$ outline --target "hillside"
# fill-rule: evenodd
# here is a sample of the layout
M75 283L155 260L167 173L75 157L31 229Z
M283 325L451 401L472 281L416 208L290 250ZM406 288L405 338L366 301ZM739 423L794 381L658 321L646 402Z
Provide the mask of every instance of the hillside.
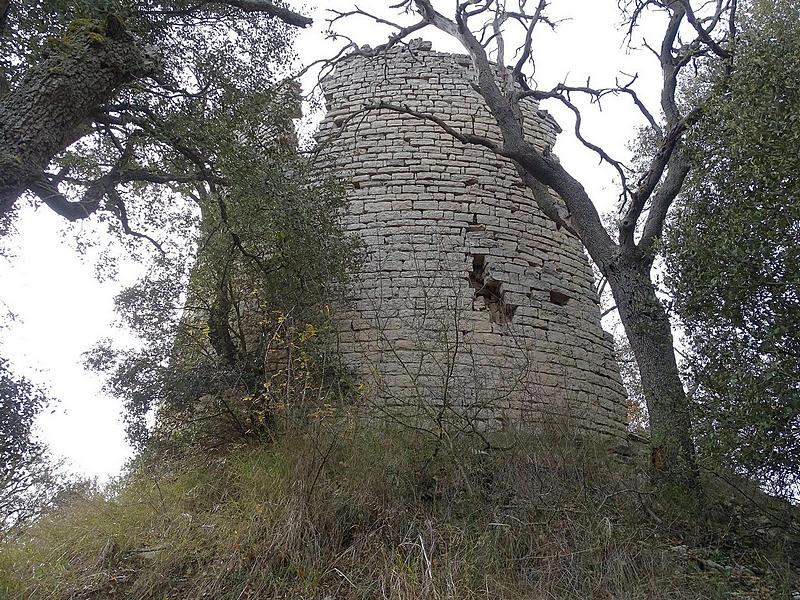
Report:
M773 506L757 511L752 499L710 480L706 499L680 497L652 489L635 457L602 443L570 439L560 427L485 436L360 424L351 415L331 409L320 413L303 429L287 431L276 440L238 444L213 454L157 460L146 452L125 477L104 491L89 489L62 499L60 506L34 525L5 539L0 556L0 589L6 598L163 600L272 598L313 599L378 598L571 598L680 599L713 598L786 599L797 588L798 544L791 545L785 518Z

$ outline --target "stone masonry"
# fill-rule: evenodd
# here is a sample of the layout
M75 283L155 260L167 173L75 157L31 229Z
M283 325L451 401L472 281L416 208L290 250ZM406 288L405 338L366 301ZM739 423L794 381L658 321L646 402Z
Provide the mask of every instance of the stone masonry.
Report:
M432 122L384 109L354 114L364 106L383 100L436 116L463 130L498 139L500 135L480 96L471 88L469 57L433 52L429 43L416 42L377 58L353 58L341 64L322 83L329 112L320 127L320 161L325 169L351 182L346 228L364 239L367 262L336 316L341 353L367 386L367 396L381 406L396 405L422 418L451 419L472 427L476 422L504 424L521 419L564 418L581 428L613 435L626 431L625 396L609 335L603 332L591 269L581 243L544 217L510 162L482 148L462 145ZM550 116L532 103L526 110L528 132L542 148L553 146L559 127Z

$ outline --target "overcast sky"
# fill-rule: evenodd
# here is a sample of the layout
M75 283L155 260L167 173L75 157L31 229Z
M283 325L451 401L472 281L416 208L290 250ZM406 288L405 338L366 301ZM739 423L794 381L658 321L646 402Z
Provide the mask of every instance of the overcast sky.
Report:
M0 331L0 350L21 374L46 387L59 401L55 413L46 415L41 421L42 434L57 455L66 456L75 472L104 479L118 472L131 452L124 440L119 401L102 393L102 379L82 367L82 356L99 338L111 335L120 336L114 326L113 297L125 285L132 283L142 270L137 263L123 263L122 280L98 282L91 259L82 259L71 244L64 242L61 219L45 208L23 211L17 223L19 234L13 241L13 257L0 260L0 313L13 312L17 318ZM630 53L622 46L623 36L616 0L552 0L553 16L562 20L555 34L542 27L536 45L536 81L543 89L567 78L569 83L582 86L590 74L594 86L612 85L619 72L640 73L638 91L657 115L658 64L653 56L644 51ZM613 172L607 167L598 165L597 157L580 146L571 135L574 120L558 106L542 105L555 115L564 129L555 149L564 164L582 180L602 211L612 210L617 193L613 185ZM627 157L626 144L642 120L627 97L607 100L602 113L588 112L583 130L588 138L603 145L614 157ZM299 37L298 51L303 62L330 55L334 46L324 39L324 7L348 8L353 0L329 0L313 11L316 26ZM352 20L338 26L360 44L376 45L385 41L387 30L363 20ZM456 43L431 30L416 35L433 41L435 50L458 51ZM376 12L393 3L388 0L364 0L363 5ZM453 7L452 0L440 2L442 13Z

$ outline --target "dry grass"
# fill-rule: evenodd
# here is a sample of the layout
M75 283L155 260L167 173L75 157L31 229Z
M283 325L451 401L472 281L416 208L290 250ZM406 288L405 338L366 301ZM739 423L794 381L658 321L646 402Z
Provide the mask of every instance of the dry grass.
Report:
M580 443L560 434L502 434L491 440L505 449L486 449L483 439L466 437L440 444L411 430L391 430L331 418L272 444L243 447L213 458L187 459L158 467L142 464L112 489L80 495L0 547L0 597L33 599L218 600L287 599L613 599L782 598L790 593L779 554L765 558L775 568L759 578L742 569L699 571L689 552L674 548L686 542L653 513L652 497L638 471L615 462L603 444Z

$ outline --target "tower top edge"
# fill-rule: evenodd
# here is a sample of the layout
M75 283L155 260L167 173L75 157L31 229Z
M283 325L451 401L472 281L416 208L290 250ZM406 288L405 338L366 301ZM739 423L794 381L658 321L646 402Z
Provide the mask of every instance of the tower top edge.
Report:
M468 55L461 53L445 52L434 50L432 41L416 38L404 43L400 43L384 50L373 48L367 44L360 46L357 50L342 57L334 63L334 69L323 77L322 81L336 78L336 67L344 65L352 61L365 60L378 60L389 57L398 58L404 54L413 60L415 54L424 54L429 57L437 59L450 59L460 66L465 67L472 67L472 60Z
M436 64L451 65L457 71L469 73L474 69L472 60L469 55L461 53L445 52L434 50L432 41L421 38L416 38L404 43L395 45L385 50L377 50L368 45L363 45L356 51L339 59L327 73L320 80L321 87L325 95L326 101L330 102L330 92L342 85L346 87L351 84L354 73L352 61L363 61L382 60L386 63L390 62L409 67L408 63L416 63L425 64L425 60L431 60ZM529 104L536 112L538 117L549 123L555 134L561 133L562 129L556 120L548 111L539 109L539 102L528 97ZM356 68L356 79L358 79L358 68ZM495 68L497 64L491 63Z

